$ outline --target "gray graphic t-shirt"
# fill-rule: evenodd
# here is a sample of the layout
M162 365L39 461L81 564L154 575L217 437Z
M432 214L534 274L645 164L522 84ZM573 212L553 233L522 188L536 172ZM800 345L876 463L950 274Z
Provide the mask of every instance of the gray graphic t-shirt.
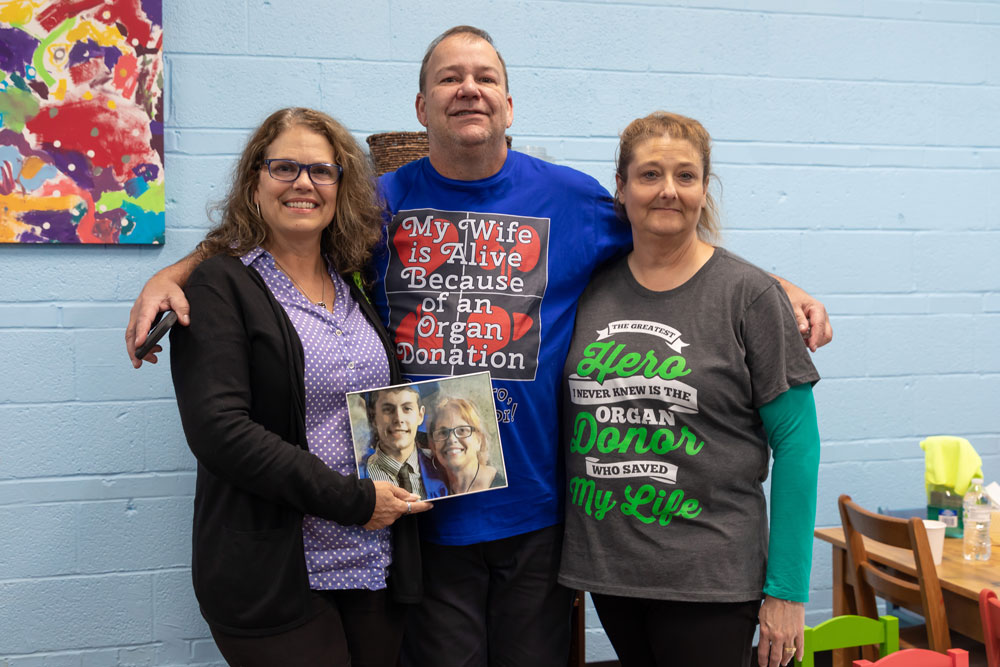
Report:
M580 300L573 341L564 372L563 414L567 477L566 530L560 579L567 586L608 594L685 601L739 602L760 598L764 581L767 549L766 503L761 484L767 477L770 452L756 409L796 385L819 380L802 341L788 299L775 279L738 257L718 247L707 263L685 284L663 293L646 290L634 279L624 259L594 279Z

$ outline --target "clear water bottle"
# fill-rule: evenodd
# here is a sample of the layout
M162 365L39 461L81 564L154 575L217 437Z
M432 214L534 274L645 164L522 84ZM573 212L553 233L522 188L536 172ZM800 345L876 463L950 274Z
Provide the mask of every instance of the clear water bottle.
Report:
M990 527L990 501L983 490L982 478L974 478L963 499L963 521L964 525L963 540L963 555L966 560L974 560L985 561L990 559L991 548L989 531Z

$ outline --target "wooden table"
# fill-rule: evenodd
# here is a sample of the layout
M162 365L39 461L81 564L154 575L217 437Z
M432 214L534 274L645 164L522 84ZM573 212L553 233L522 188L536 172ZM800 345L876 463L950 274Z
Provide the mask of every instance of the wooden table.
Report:
M978 608L978 595L983 588L990 588L1000 592L1000 545L994 544L991 560L984 562L971 562L963 560L961 539L946 538L944 542L943 559L937 569L950 628L979 642L984 640ZM846 545L842 526L815 529L815 537L832 545L833 589L833 615L856 614L856 609L852 589L853 577L847 567ZM912 552L878 543L864 538L865 546L870 559L915 577L916 573ZM849 650L835 651L833 667L850 666ZM921 609L901 605L921 615Z

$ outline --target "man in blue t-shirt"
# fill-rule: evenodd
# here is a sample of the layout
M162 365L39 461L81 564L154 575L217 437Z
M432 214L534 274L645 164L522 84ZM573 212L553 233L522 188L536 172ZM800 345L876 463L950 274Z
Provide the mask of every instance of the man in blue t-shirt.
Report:
M428 132L429 156L385 175L380 183L388 205L385 244L376 257L375 303L390 329L405 373L415 379L490 370L508 477L508 488L440 501L421 523L425 592L423 604L411 613L403 650L407 665L558 665L567 660L572 592L556 584L561 542L562 498L558 428L559 379L571 336L577 299L596 266L625 250L631 242L628 226L616 219L610 194L588 175L507 150L505 134L514 117L505 64L485 31L458 25L431 42L422 64L415 113ZM179 288L197 257L164 270L147 283L133 310L125 340L132 360L137 330L144 332L161 303L169 303L186 324L187 305ZM784 282L813 349L828 342L831 335L824 307L797 288Z
M628 226L615 219L612 201L606 190L588 175L507 150L505 136L513 109L504 63L485 32L463 26L448 31L431 44L422 64L416 116L428 130L429 156L383 176L380 184L388 207L385 245L376 255L375 303L392 334L404 373L415 379L490 371L508 478L507 488L437 502L430 520L421 522L425 593L421 608L411 615L404 641L404 662L409 665L491 664L500 665L561 664L567 659L572 592L555 582L561 547L562 495L557 411L561 371L572 332L577 298L597 265L621 252L631 241Z

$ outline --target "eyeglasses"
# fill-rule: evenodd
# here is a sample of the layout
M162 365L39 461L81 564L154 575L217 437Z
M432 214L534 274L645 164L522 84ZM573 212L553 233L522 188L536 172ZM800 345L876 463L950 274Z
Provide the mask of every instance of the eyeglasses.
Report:
M306 171L312 183L316 185L332 185L338 182L342 174L343 169L340 165L328 163L320 163L304 164L288 159L273 158L263 160L270 176L276 180L284 182L293 182L297 180L303 169Z
M432 435L433 439L438 442L444 442L448 440L452 433L459 439L469 438L476 429L470 425L460 425L453 428L447 428L443 427L434 431Z

